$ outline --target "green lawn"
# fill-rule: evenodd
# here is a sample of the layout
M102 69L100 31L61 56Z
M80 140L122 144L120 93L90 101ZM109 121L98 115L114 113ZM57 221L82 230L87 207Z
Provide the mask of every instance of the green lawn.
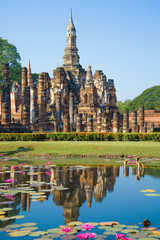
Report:
M0 142L0 153L4 153L7 156L14 157L23 156L27 157L32 156L43 156L49 153L53 156L66 156L64 155L79 156L84 155L87 157L99 156L103 156L108 155L115 158L115 155L122 156L133 155L135 154L140 157L149 157L160 158L160 143L158 142L112 142L63 142L65 141L59 142L50 141L40 142L35 142Z

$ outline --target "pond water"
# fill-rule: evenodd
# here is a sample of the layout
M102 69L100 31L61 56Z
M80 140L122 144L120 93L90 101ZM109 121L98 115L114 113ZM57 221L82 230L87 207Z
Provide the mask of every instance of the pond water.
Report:
M62 167L50 166L46 167L42 166L29 166L25 165L18 169L13 169L13 167L0 167L0 239L6 240L18 238L9 236L7 230L15 230L15 228L2 230L2 228L16 224L33 223L37 224L33 227L38 227L38 230L45 231L69 223L73 221L90 222L117 221L121 224L138 224L143 228L143 220L148 219L152 224L150 225L160 229L160 196L153 197L144 195L147 194L139 191L145 189L152 189L156 191L156 194L160 194L160 170L156 169L133 166L123 166L119 167L115 166L105 167L90 167L78 166ZM23 236L18 239L36 239L39 237L29 236ZM10 178L13 179L13 183L6 185L5 180ZM16 226L19 229L25 226ZM9 207L13 209L3 209Z

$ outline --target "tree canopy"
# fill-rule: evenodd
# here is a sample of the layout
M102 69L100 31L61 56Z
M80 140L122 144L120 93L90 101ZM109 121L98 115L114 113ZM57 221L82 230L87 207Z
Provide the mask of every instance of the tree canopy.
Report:
M156 110L160 109L160 85L156 86L149 88L144 91L137 97L132 100L127 100L123 102L119 101L117 104L117 105L119 108L119 112L122 114L125 109L130 111L134 110L138 110L139 108L139 106L144 106L144 109L147 110Z
M13 44L9 43L8 42L8 41L0 37L0 87L2 87L3 75L3 65L4 63L8 63L10 68L10 82L12 87L13 82L16 81L20 82L21 80L21 62L20 64L21 58L18 52L17 53L17 49Z

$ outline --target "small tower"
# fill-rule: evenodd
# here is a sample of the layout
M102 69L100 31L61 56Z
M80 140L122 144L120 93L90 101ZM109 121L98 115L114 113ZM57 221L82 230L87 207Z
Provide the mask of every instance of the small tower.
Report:
M70 18L68 27L67 28L67 46L65 50L65 54L63 58L64 59L64 63L63 66L66 67L70 67L79 66L79 59L78 50L76 46L76 30L73 22L72 15L72 9L70 13Z
M27 74L28 86L28 87L33 88L33 80L31 70L30 63L30 59L29 61Z

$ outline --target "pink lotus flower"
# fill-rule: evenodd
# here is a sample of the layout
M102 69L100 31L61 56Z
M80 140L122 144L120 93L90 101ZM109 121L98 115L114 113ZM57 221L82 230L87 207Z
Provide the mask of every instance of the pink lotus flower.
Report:
M47 162L46 165L51 165L53 163L51 162Z
M131 163L128 163L128 165L131 165Z
M0 156L3 156L5 154L0 154Z
M22 166L26 164L25 163L21 163L18 165Z
M116 238L116 240L120 239L121 237L121 239L125 238L125 235L121 234L117 234L116 232L116 236L115 234Z
M4 159L4 160L8 160L6 156Z
M0 162L1 163L3 163L3 161Z
M17 166L13 166L13 169L16 170L19 168Z
M92 229L93 227L94 229L94 226L88 223L87 224L83 224L81 227L85 230L87 230L87 231Z
M79 233L78 235L77 233L77 238L82 239L88 240L90 238L95 238L97 236L96 233L86 233L82 234L84 233Z
M137 165L135 162L134 165Z
M134 155L134 157L137 157L137 155Z
M96 233L90 233L90 238L94 238L97 237Z
M87 240L89 237L90 239L90 233L84 233L84 239Z
M12 195L8 195L4 197L7 199L13 199L14 196Z
M70 231L74 228L72 227L66 227L60 230L63 231L65 233L71 232Z
M131 154L130 156L129 154L128 158L132 158Z
M49 157L50 155L51 154L47 154L46 157Z
M135 162L135 160L131 160L131 162Z
M123 237L122 239L125 240L133 240L131 238L127 238Z
M14 182L14 181L11 177L10 179L6 179L5 182L10 183Z
M21 174L22 172L22 174L26 172L22 171L20 171Z
M50 171L46 171L45 174L48 174L46 175L51 176L51 172Z
M117 234L116 232L116 236L115 234L116 238L116 240L120 239L125 240L132 240L132 239L124 237L126 236L122 234Z
M84 239L84 234L80 233L78 235L77 233L77 238L82 239Z

